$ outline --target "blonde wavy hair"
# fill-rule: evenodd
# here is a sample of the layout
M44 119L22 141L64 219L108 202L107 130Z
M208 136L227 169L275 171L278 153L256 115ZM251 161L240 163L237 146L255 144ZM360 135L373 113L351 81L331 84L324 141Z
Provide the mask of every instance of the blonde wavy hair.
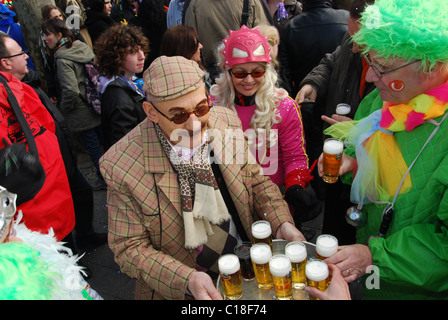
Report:
M267 139L267 148L276 144L278 138L275 132L271 132L271 126L282 121L281 116L278 114L277 109L283 99L289 96L286 90L277 86L278 76L272 64L270 63L259 62L265 69L265 73L262 81L261 86L255 94L255 103L257 107L250 123L250 127L257 132L265 130ZM215 53L218 65L223 72L215 80L215 84L210 88L210 92L214 99L215 104L221 106L226 107L236 112L234 104L235 96L235 92L232 77L229 72L230 68L225 63L225 58L222 52L224 48L224 44L220 44Z

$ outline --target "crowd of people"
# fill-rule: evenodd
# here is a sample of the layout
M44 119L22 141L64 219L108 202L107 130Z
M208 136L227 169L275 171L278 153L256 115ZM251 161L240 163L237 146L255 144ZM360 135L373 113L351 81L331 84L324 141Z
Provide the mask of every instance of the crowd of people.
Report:
M27 22L14 12L13 5L0 4L0 91L1 137L0 198L4 204L0 214L0 258L16 263L9 250L44 252L28 234L36 234L41 241L58 243L72 273L61 277L89 276L76 265L76 254L107 242L121 271L136 279L135 299L223 299L216 286L219 256L234 252L235 244L252 239L251 226L257 220L268 220L275 238L290 241L311 241L316 233L302 228L303 223L314 219L323 212L322 233L334 235L339 241L339 251L325 260L331 271L330 287L324 291L307 287L308 293L321 299L350 299L349 283L366 281L372 265L378 272L380 286L363 286L362 299L448 299L448 203L446 199L448 144L445 133L448 102L448 18L447 0L121 0L62 0L43 6L38 57L29 52L19 26ZM25 174L26 162L13 146L31 142L19 117L24 116L34 138L45 179L32 198L20 202L25 185L7 185L10 170ZM38 287L37 281L44 283L39 296L11 294L10 299L59 298L102 299L83 279L77 277L77 288L63 288L65 295L61 295L53 272L35 281L29 273L21 286ZM345 144L337 183L323 183L323 141L328 137L340 138ZM93 232L93 190L107 190L108 235ZM88 182L79 170L77 152L86 152L97 173L96 183ZM352 109L347 115L336 115L337 104L347 103ZM46 253L32 261L36 268L46 268ZM346 212L356 211L363 218L352 222ZM24 115L19 115L11 105L14 97ZM76 28L67 22L75 17L79 23ZM0 292L13 286L0 283Z

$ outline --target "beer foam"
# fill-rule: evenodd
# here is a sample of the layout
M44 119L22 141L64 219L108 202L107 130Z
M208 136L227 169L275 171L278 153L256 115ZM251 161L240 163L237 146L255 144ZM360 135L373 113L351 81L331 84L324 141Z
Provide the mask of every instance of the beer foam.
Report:
M269 269L272 275L278 277L283 277L287 275L292 271L291 262L289 258L285 255L277 254L279 255L274 255L269 261Z
M264 243L257 243L252 246L250 250L250 255L252 262L256 263L257 264L263 264L268 263L270 259L272 256L272 252L270 246Z
M317 238L316 243L316 252L320 255L324 257L329 257L337 252L338 248L338 242L336 238L330 235L322 235Z
M235 273L240 269L240 265L239 260L237 256L233 254L227 254L222 256L221 256L218 262L218 267L220 272L226 274L231 274Z
M320 281L324 280L329 276L329 272L327 264L322 260L311 260L307 262L305 270L306 270L306 278L312 281Z
M326 140L323 147L323 151L328 154L337 154L342 153L344 145L342 141L336 140Z
M338 104L336 107L336 114L341 115L346 115L350 113L351 109L350 105L342 103L343 104Z
M252 235L253 237L258 239L262 239L266 238L270 236L272 232L271 227L269 222L267 221L261 220L263 221L258 221L253 223L252 226Z
M303 243L299 242L291 242L286 245L285 249L285 253L290 259L293 263L297 263L301 262L307 258L307 251L306 247Z

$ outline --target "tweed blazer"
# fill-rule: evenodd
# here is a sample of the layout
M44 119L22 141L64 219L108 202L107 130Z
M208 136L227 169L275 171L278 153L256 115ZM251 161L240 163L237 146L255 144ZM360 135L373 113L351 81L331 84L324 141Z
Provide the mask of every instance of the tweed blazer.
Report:
M160 144L152 120L146 119L108 150L100 160L101 171L108 186L107 197L108 212L109 244L115 259L123 272L136 280L136 299L184 299L189 277L194 271L196 252L183 247L185 241L180 192L177 176ZM261 174L259 165L254 162L241 134L234 144L219 138L219 134L230 133L232 129L241 131L241 124L236 114L231 110L220 107L212 107L208 127L216 137L211 144L220 169L247 235L251 236L250 229L255 220L265 219L270 222L274 233L283 222L294 222L278 188L269 178Z

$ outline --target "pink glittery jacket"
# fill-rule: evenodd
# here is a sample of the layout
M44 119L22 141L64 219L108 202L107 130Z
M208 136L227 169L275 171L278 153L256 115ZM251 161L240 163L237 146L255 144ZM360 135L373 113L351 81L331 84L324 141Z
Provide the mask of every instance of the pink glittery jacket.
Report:
M282 119L280 123L272 125L271 130L278 134L278 138L277 143L266 150L266 139L258 137L257 143L252 144L251 150L254 155L263 168L263 173L271 178L272 181L279 186L285 185L285 190L295 184L300 185L304 190L312 178L309 173L308 164L308 158L305 147L305 141L301 114L299 108L294 100L289 97L282 100L277 110ZM250 129L250 122L257 107L256 105L246 106L242 106L235 104L235 108L242 123L243 131L247 134Z

